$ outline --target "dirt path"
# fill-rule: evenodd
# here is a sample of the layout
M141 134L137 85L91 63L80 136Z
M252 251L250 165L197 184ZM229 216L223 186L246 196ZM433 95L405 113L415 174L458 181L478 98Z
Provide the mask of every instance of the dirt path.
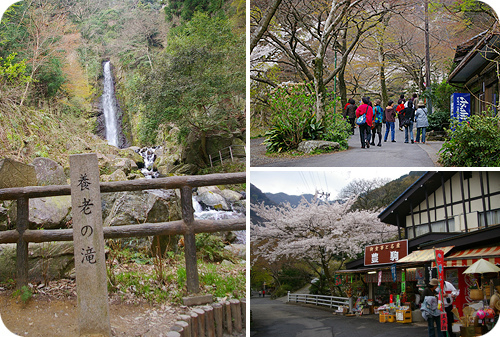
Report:
M38 294L23 305L20 300L13 298L12 291L0 291L0 314L4 324L10 331L20 336L53 337L64 337L77 336L77 308L76 297L72 296L61 299L54 298ZM117 299L110 299L110 315L112 331L112 336L135 336L156 337L165 336L182 310L177 307L171 307L167 304L152 306L147 303L130 304L124 303Z

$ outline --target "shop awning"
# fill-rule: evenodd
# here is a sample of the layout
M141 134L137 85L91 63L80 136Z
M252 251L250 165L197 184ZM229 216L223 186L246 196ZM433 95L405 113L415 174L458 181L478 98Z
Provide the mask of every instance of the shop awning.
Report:
M421 250L415 251L403 258L397 261L396 263L410 263L427 262L435 260L435 250L433 249L427 249L425 250ZM448 253L454 246L447 246L445 247L441 247L437 249L443 250L444 254Z
M444 267L468 267L482 258L494 264L500 264L500 246L494 246L492 247L481 248L475 249L469 249L456 252L445 258L444 264L445 263ZM433 267L436 265L433 263Z

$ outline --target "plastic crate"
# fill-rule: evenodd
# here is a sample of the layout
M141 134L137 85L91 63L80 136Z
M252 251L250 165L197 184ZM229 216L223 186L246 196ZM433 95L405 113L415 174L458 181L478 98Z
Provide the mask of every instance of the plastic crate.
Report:
M383 312L380 312L379 315L379 322L382 323L386 323L387 321L387 319L388 315Z
M409 310L396 310L396 322L401 323L410 323L412 322L412 318L411 311Z

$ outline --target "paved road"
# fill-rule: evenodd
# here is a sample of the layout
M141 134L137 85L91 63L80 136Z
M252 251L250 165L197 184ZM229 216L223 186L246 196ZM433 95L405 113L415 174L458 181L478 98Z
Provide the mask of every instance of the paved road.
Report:
M429 141L424 144L404 144L404 133L396 129L396 143L390 142L390 135L388 142L382 142L382 147L372 146L368 149L362 149L359 136L359 130L356 128L355 133L348 141L349 147L346 151L324 154L282 158L271 158L265 155L265 146L261 145L264 138L252 139L250 154L252 167L431 167L440 166L437 162L438 157L437 155L443 143L440 141Z
M252 319L250 336L255 337L366 337L428 337L426 323L413 324L391 323L379 323L377 315L370 315L358 317L351 317L337 316L328 311L313 307L290 304L285 304L279 301L252 297L250 303L250 308L252 312Z

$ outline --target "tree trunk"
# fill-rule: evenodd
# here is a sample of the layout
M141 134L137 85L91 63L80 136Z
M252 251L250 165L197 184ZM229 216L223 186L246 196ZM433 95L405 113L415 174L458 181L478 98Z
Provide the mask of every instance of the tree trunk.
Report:
M250 54L256 46L266 30L267 30L269 24L276 11L282 0L274 0L266 11L254 34L251 36L250 47Z
M345 68L343 68L339 71L338 76L338 87L341 100L341 105L342 109L347 103L347 90L345 80Z
M384 47L383 42L386 28L388 24L389 17L386 17L382 23L382 26L379 31L377 35L377 41L378 49L377 47L378 55L378 59L380 67L379 70L379 75L381 88L382 106L384 109L387 105L388 101L388 97L385 72L385 60Z
M206 165L209 161L209 160L207 152L207 146L206 133L205 131L201 131L200 138L200 149L202 153L202 157Z
M314 71L314 81L316 104L315 110L316 114L316 119L318 122L324 117L325 113L325 104L326 90L325 85L323 79L323 58L316 57L313 61Z

